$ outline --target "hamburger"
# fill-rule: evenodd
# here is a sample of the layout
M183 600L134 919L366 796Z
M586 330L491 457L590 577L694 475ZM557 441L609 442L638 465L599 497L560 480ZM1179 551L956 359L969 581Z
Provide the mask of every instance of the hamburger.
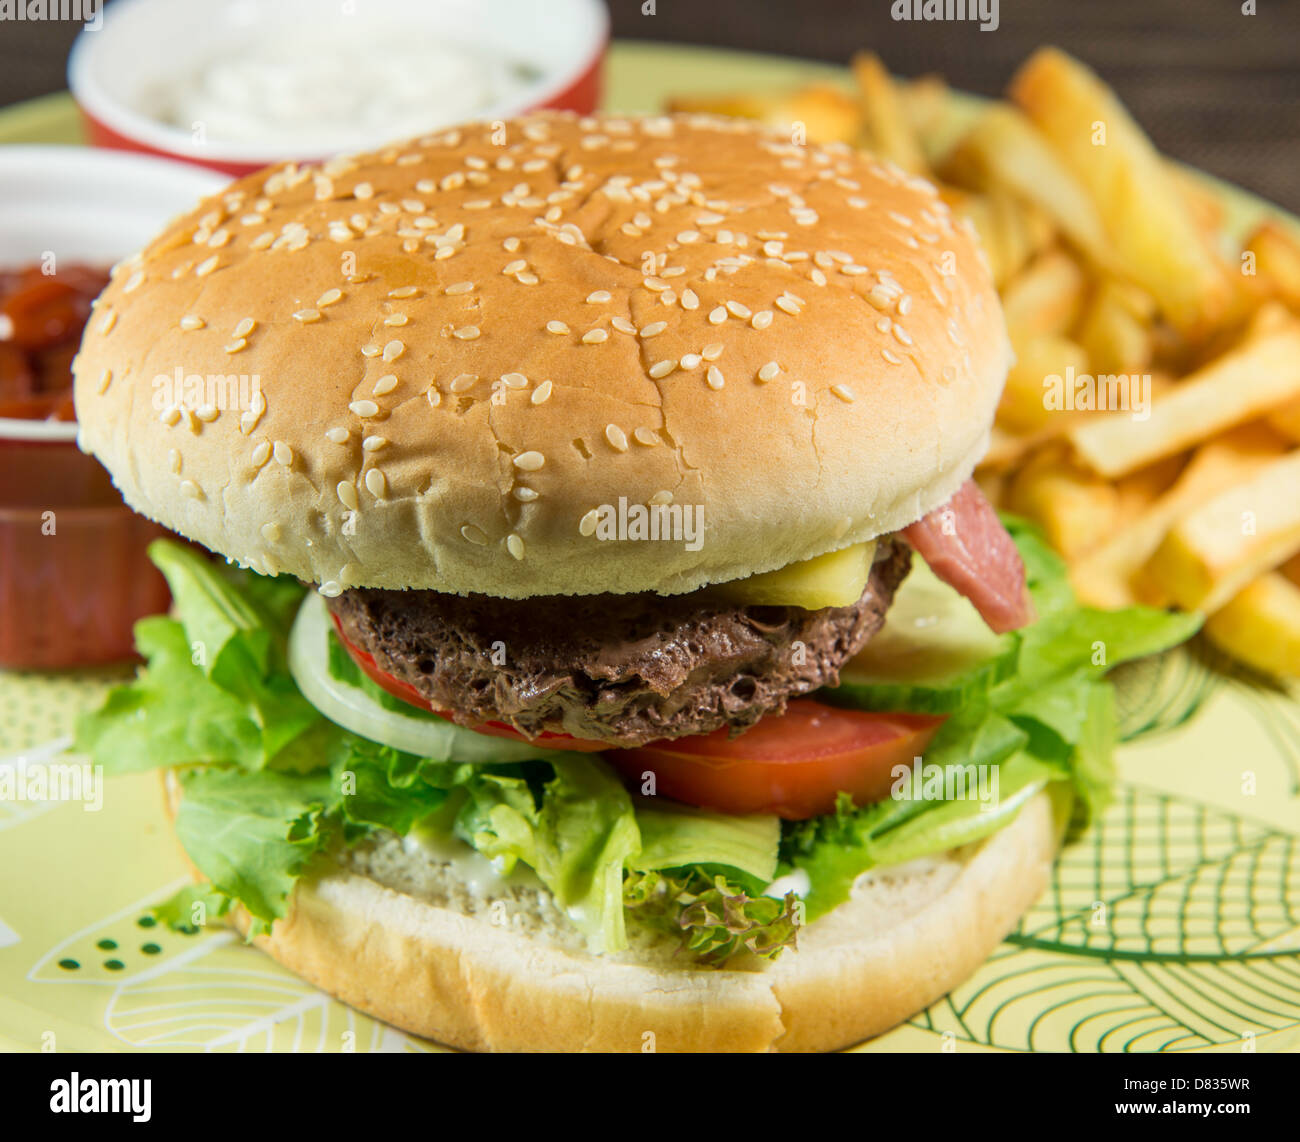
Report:
M176 925L226 918L281 963L349 1003L416 1033L462 1048L580 1050L816 1050L843 1047L891 1027L962 983L1035 901L1069 819L1079 825L1105 801L1115 718L1106 669L1186 638L1195 621L1141 608L1114 615L1077 606L1058 562L1026 524L998 517L974 481L1012 354L997 295L974 236L929 184L843 146L803 146L745 123L710 117L586 118L548 114L461 128L312 167L281 165L232 183L119 267L97 303L74 369L81 445L103 461L129 504L192 542L155 545L175 609L136 628L143 669L79 724L78 745L111 773L163 768L169 811L197 882L158 911Z

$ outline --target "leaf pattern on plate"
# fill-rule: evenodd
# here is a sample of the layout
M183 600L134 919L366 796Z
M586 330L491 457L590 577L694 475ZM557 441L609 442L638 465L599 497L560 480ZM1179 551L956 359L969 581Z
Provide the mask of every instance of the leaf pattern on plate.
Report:
M1047 890L981 970L911 1024L990 1047L1014 1050L1083 1051L1176 1050L1246 1042L1244 1037L1300 1026L1300 837L1183 798L1122 785L1114 802L1090 831L1062 852Z

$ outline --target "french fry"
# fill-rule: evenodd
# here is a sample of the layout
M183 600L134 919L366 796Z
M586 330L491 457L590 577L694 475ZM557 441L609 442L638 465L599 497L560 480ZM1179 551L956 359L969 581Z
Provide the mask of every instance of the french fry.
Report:
M1243 252L1254 253L1256 276L1266 290L1296 312L1300 312L1300 239L1294 231L1271 219L1262 224L1245 240Z
M1043 432L1051 428L1058 432L1064 431L1067 426L1064 421L1070 414L1049 407L1045 397L1045 379L1054 375L1064 378L1071 367L1077 375L1089 373L1089 358L1085 350L1075 342L1054 334L1025 335L1018 327L1012 329L1012 339L1017 359L1009 372L998 409L998 423L1015 432L1025 433Z
M905 113L898 89L889 73L874 53L859 52L852 59L852 70L859 89L859 108L866 131L869 148L876 154L893 162L903 169L916 174L929 174L929 166L919 142Z
M1072 243L1099 265L1113 265L1115 258L1101 218L1089 196L1030 120L1010 105L1000 104L990 107L945 159L945 172L963 184L987 193L1000 187L1042 210Z
M1037 51L1017 72L1009 88L1011 97L1047 137L1067 169L1084 186L1099 215L1126 274L1154 296L1167 318L1182 330L1191 330L1210 325L1227 304L1228 290L1223 271L1170 177L1163 160L1112 91L1088 68L1058 50L1049 48Z
M1115 281L1106 281L1095 292L1079 324L1078 339L1086 350L1097 372L1104 374L1126 374L1143 373L1151 363L1154 350L1149 321L1135 315L1134 291Z
M1166 160L1165 169L1173 186L1181 198L1194 223L1210 245L1217 244L1225 229L1225 209L1222 201L1207 184L1203 177L1173 161Z
M918 77L902 85L899 91L900 101L905 115L914 133L921 142L934 133L947 114L951 96L949 85L939 76L931 74Z
M1123 523L1094 550L1071 567L1071 581L1080 598L1091 605L1103 607L1123 607L1136 602L1132 579L1148 560L1177 519L1229 488L1248 481L1287 451L1284 439L1259 423L1238 427L1202 445L1184 467L1175 483L1135 518ZM1151 472L1155 466L1147 466L1132 478Z
M1300 323L1287 328L1245 340L1239 348L1224 355L1186 379L1152 405L1149 418L1137 424L1126 416L1105 417L1073 429L1071 439L1077 454L1096 472L1109 478L1122 475L1166 455L1174 454L1224 429L1253 418L1300 395Z
M1051 543L1067 560L1076 558L1099 544L1113 529L1119 510L1119 495L1114 485L1070 463L1061 456L1044 451L1035 456L1017 473L1006 494L1009 509L1038 523Z
M678 96L669 101L670 111L713 114L758 120L772 127L793 130L794 124L802 124L808 141L857 143L863 122L857 102L851 95L829 84L813 84L791 92L768 94L738 92L699 96Z
M1184 609L1213 613L1254 578L1275 567L1300 549L1300 462L1300 449L1271 462L1250 480L1224 491L1177 521L1138 574L1135 585L1139 597L1154 604L1173 603Z
M1278 677L1300 677L1300 587L1281 574L1268 573L1251 582L1207 620L1204 629L1209 640L1224 652L1264 673Z
M1017 332L1028 337L1047 334L1063 334L1074 324L1080 309L1084 293L1085 278L1077 262L1064 251L1057 249L1044 253L1008 282L1002 292L1003 311L1014 337Z

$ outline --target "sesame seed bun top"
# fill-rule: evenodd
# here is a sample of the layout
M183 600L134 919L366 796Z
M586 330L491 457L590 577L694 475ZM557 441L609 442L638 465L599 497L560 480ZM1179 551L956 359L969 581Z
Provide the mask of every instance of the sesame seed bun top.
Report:
M993 284L974 240L927 184L842 146L801 146L741 122L706 117L598 118L540 115L500 124L476 124L306 170L280 165L237 182L168 227L144 252L118 266L90 321L74 371L82 445L105 464L132 507L241 564L321 583L326 593L357 586L479 591L504 597L651 590L672 594L774 568L902 528L945 501L970 474L984 447L1011 353ZM625 532L638 504L692 510L658 517L681 538L643 542L607 538L622 499Z

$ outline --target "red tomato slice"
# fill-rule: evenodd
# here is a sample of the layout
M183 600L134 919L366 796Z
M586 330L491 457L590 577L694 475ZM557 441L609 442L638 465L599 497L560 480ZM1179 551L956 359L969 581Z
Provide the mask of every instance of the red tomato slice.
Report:
M452 721L448 712L434 708L411 684L383 670L369 653L354 645L344 634L338 619L331 613L338 639L365 675L391 695L409 704ZM566 734L544 731L535 738L530 738L506 724L498 722L488 722L474 728L475 732L534 744L544 748L585 752L596 752L610 749L609 744L601 741L577 738Z
M833 812L838 792L848 792L859 805L883 799L891 788L894 766L909 765L925 750L944 716L866 712L831 707L810 699L797 699L780 715L770 715L733 740L726 730L607 753L606 758L638 787L648 771L655 775L656 793L702 807L735 814L765 812L796 821Z

